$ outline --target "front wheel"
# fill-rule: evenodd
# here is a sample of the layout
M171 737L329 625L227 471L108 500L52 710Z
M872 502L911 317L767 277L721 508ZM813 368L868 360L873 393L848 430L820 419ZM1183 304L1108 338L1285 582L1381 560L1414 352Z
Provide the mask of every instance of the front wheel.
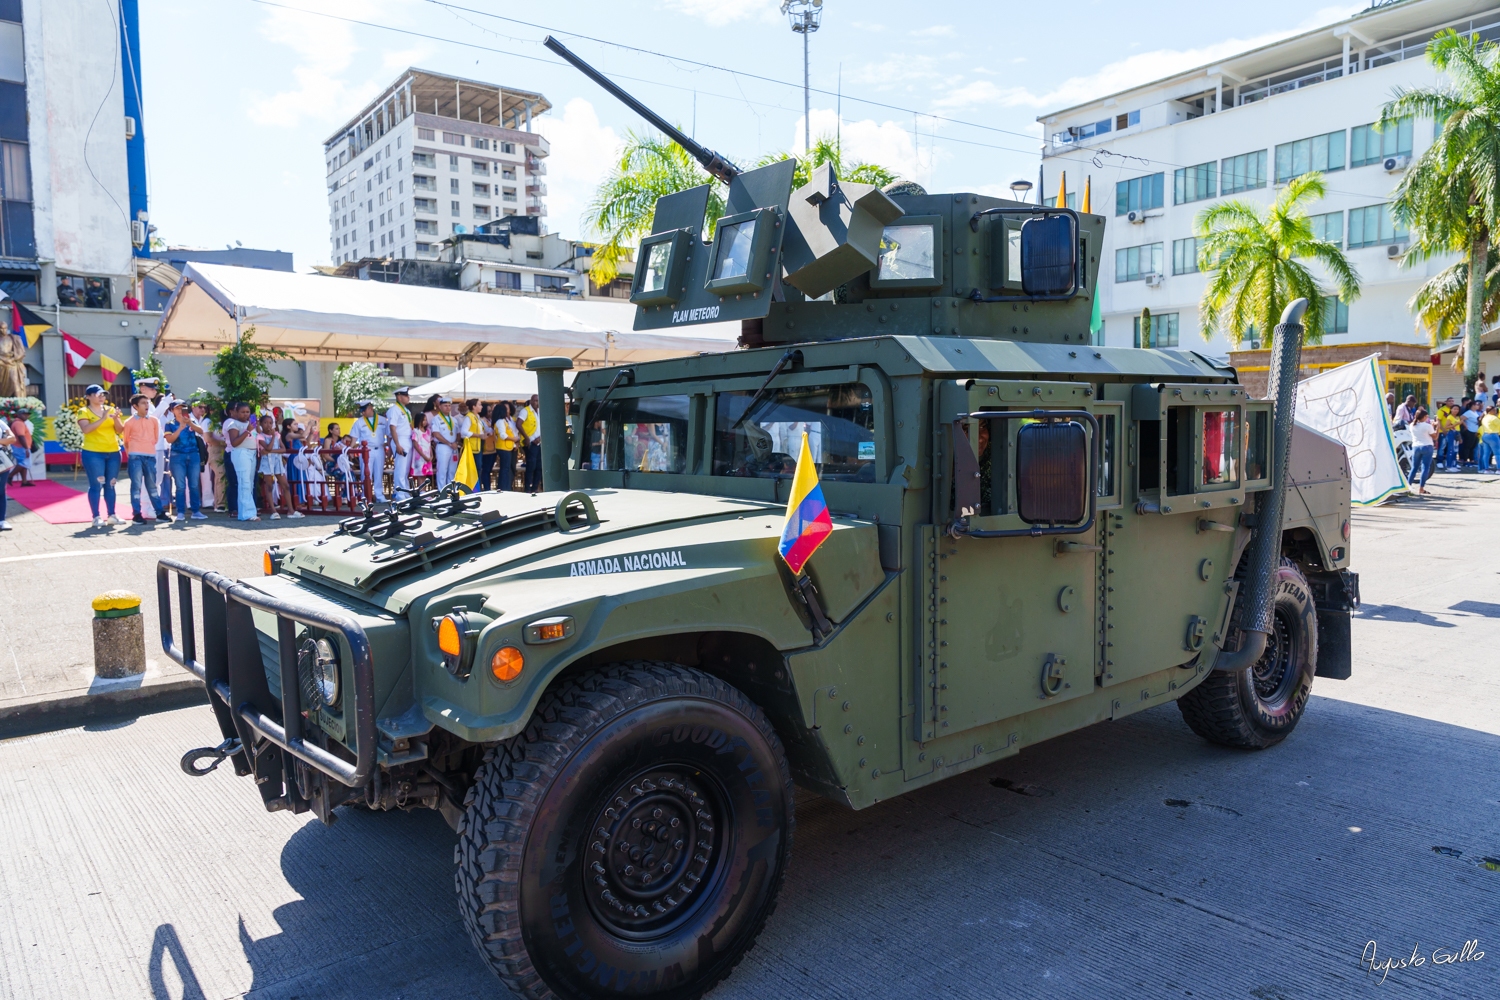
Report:
M1177 702L1185 721L1199 736L1222 745L1261 750L1280 742L1292 731L1305 710L1317 663L1317 627L1316 610L1308 582L1296 565L1283 559L1275 577L1274 631L1259 662L1233 673L1215 671Z
M774 905L788 859L794 822L792 783L780 743L766 716L742 692L708 674L672 663L626 663L584 673L548 693L524 733L490 750L467 797L455 855L457 892L466 927L485 960L511 991L528 998L593 998L625 994L683 1000L699 997L729 973L757 936Z

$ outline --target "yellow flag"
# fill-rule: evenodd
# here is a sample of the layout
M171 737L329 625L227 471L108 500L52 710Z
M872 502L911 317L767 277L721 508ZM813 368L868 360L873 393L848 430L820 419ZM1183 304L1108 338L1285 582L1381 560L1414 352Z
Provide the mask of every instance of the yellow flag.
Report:
M1091 175L1086 176L1085 186L1082 197L1082 201L1080 211L1085 214L1091 214Z
M464 447L455 474L455 482L462 486L466 492L474 492L478 480L478 474L471 448Z
M1065 171L1061 173L1055 207L1062 208L1066 208L1066 175Z

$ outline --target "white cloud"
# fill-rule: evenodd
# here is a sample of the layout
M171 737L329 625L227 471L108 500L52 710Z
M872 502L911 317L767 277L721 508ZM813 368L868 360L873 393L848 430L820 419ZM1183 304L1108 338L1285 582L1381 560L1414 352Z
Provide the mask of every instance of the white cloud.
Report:
M912 37L923 38L940 38L955 37L955 32L952 26L944 24L940 25L934 25L914 31L910 33Z
M955 88L934 103L936 107L952 109L996 105L1004 107L1025 107L1046 110L1071 106L1167 77L1177 73L1240 54L1258 47L1344 18L1365 7L1361 4L1353 6L1324 7L1295 27L1246 38L1234 38L1191 49L1163 49L1137 53L1102 67L1093 74L1071 77L1049 91L1040 93L1025 87L999 87L986 81L978 81Z
M896 172L903 177L925 184L929 182L937 165L948 156L947 151L935 149L925 132L914 138L910 126L888 120L880 123L870 119L856 121L844 120L840 128L836 110L813 108L812 113L812 129L814 138L839 134L846 159L878 164ZM803 120L799 115L790 148L799 154L803 149Z
M712 26L718 27L734 22L752 19L771 22L779 16L779 0L663 0L663 6L678 13L697 18Z
M597 238L599 234L585 232L581 217L590 199L618 157L622 146L622 140L612 127L601 125L594 104L582 98L573 98L562 109L536 119L535 128L551 142L551 153L547 160L549 228L571 238Z
M274 8L268 10L260 32L271 43L288 47L298 56L299 64L290 71L297 87L267 96L254 93L250 101L247 115L256 124L294 128L305 119L326 120L338 118L352 103L349 83L342 78L358 48L349 24L311 13ZM357 16L368 13L367 5L348 0L320 0L310 5L309 9L342 16Z

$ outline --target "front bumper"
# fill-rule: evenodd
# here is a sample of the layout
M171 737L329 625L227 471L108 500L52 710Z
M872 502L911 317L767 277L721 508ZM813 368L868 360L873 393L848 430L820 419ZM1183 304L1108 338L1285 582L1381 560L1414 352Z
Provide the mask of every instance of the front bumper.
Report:
M268 595L243 582L171 559L162 559L156 568L162 646L167 655L204 681L211 705L225 739L239 739L240 750L230 758L238 775L254 774L268 808L326 812L333 804L324 776L350 789L366 787L375 769L377 745L372 651L365 629L352 618L304 607ZM341 635L352 660L344 676L352 683L345 718L352 721L352 762L348 751L314 727L307 728L297 665L297 634L299 625ZM281 699L271 695L252 610L276 617ZM193 608L192 581L198 581L204 633L201 661ZM181 642L180 646L173 630L170 576L176 574Z

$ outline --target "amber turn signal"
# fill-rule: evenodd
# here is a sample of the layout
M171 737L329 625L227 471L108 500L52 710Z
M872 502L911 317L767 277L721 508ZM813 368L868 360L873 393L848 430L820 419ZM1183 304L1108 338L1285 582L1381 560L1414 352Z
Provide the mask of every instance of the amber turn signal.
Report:
M264 575L270 576L275 574L275 569L270 551L268 549L263 555L263 567Z
M537 632L539 638L544 641L548 641L559 640L565 638L565 626L560 622L538 625Z
M456 621L450 616L444 616L439 622L437 633L438 645L441 652L450 657L460 657L462 652L462 637Z
M522 653L517 647L507 646L497 650L492 659L492 673L497 680L504 682L512 681L521 674L524 666L524 658Z

